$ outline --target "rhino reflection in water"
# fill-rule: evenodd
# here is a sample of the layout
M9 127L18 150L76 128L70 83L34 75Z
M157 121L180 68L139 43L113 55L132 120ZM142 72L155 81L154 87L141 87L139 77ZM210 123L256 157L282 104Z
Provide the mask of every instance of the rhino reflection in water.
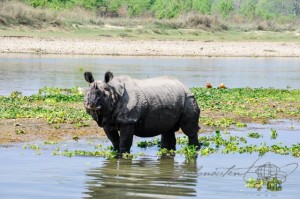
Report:
M85 94L84 105L87 111L104 131L112 143L115 150L117 150L121 153L129 153L132 143L134 135L141 137L151 137L161 134L161 148L175 149L176 143L175 132L181 128L184 133L189 137L189 145L194 145L200 149L197 133L199 129L198 121L199 121L200 110L192 93L179 81L172 77L160 77L142 80L134 79L127 76L120 76L114 77L110 71L105 73L104 81L99 80L95 81L91 72L85 72L84 75L86 81L90 83L90 87Z
M169 198L192 197L197 196L196 187L198 183L197 176L197 160L193 163L186 162L182 163L178 163L174 158L164 158L156 160L157 159L146 158L148 159L134 160L129 160L121 159L117 161L108 160L104 161L102 167L92 168L86 171L86 175L91 178L85 182L85 186L87 190L84 194L89 198L128 198L132 199L137 198Z

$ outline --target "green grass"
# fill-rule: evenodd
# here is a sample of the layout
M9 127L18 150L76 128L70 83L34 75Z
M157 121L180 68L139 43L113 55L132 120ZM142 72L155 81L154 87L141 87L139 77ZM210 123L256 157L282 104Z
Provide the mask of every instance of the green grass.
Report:
M245 127L247 122L254 122L265 123L272 119L278 119L282 118L291 119L300 119L300 90L276 89L265 89L261 88L253 89L249 88L219 89L193 88L192 91L195 95L197 101L202 111L200 121L201 126L209 126L221 128L225 128L234 125L237 127ZM53 125L65 123L72 124L76 127L80 127L89 126L92 119L85 111L83 104L83 95L78 92L77 88L67 89L63 89L55 88L43 88L36 94L29 96L22 96L20 92L14 92L9 96L0 96L0 119L31 118L42 118L46 119L48 123ZM276 137L275 131L272 136Z
M193 88L192 91L194 93L199 105L202 110L201 124L219 127L227 127L231 125L242 126L242 123L249 122L255 122L264 123L271 119L287 118L288 119L300 119L300 90L277 89L267 88L269 89L259 88L254 89L250 88L220 89Z
M116 1L97 1L93 0L89 1L43 1L39 0L23 1L14 0L9 1L0 2L0 36L16 36L55 37L87 39L112 38L124 38L136 40L181 40L204 41L270 41L293 42L299 41L299 19L289 12L295 7L288 7L289 13L282 13L277 10L271 9L278 14L270 13L267 15L272 17L265 18L259 15L251 17L248 16L249 13L237 12L232 13L232 10L224 16L221 16L220 5L211 10L203 13L203 5L197 8L192 6L197 1L185 1L187 7L182 5L176 6L180 1L176 0L168 2L148 1L148 6L144 7L145 5L138 0L124 1L120 0ZM171 12L172 17L168 17L170 13L161 18L159 15L163 12ZM114 17L103 15L103 8L107 8L106 14L113 14ZM250 5L243 4L241 11L247 10ZM119 13L118 8L123 8L125 13ZM268 6L275 7L276 3L272 5L269 3L262 7ZM271 12L268 9L264 12ZM253 6L262 6L257 4ZM259 14L255 12L252 14Z
M49 124L61 124L63 123L74 124L75 127L89 126L91 120L89 116L87 115L83 106L83 96L77 92L77 88L69 89L48 88L40 89L39 93L34 95L28 96L23 96L18 92L13 92L10 96L6 97L0 96L0 110L1 114L0 119L30 118L42 118L46 119Z

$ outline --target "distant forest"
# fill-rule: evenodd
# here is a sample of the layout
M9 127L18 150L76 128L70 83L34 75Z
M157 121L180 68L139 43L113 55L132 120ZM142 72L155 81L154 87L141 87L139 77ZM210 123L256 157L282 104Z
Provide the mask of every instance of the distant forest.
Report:
M71 9L75 7L79 7L96 12L97 16L102 17L153 17L159 19L170 19L178 17L178 16L193 12L208 15L219 15L225 19L233 15L245 17L250 20L260 18L266 20L272 19L299 18L300 14L299 8L300 0L20 0L34 7L47 8L58 10Z

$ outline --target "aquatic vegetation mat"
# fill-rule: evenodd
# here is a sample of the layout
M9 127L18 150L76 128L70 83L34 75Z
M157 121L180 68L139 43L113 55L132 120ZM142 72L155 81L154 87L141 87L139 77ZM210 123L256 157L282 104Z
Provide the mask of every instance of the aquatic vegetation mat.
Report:
M193 88L191 90L194 94L199 105L202 111L200 121L201 125L217 127L229 127L234 124L237 127L245 127L247 122L255 122L266 123L270 119L286 118L287 119L300 119L300 90L261 88L254 89L250 88L218 89ZM50 88L41 88L38 93L30 96L22 96L22 93L18 91L13 92L10 96L0 96L0 119L31 118L45 118L50 125L66 123L72 124L76 127L80 127L89 126L92 120L90 116L86 114L83 104L83 96L78 90L78 88L64 89L54 87Z

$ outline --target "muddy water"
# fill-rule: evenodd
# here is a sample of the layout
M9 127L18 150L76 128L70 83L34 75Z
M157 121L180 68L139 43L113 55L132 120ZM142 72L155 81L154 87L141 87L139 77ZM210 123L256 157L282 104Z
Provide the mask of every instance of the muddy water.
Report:
M156 156L157 147L152 147L145 149L138 148L136 142L144 139L134 137L135 142L132 149L132 153L144 152L146 156L130 160L108 160L98 157L84 157L78 156L74 157L52 156L52 152L58 147L62 150L67 149L93 150L96 144L110 145L106 139L92 139L65 142L54 145L37 144L43 149L36 151L22 148L23 144L11 145L0 145L0 198L60 198L64 199L71 198L184 198L235 198L283 198L287 199L298 198L300 182L300 169L295 166L300 164L300 158L295 158L291 156L285 156L268 153L260 158L257 153L249 154L216 154L205 157L199 156L195 162L187 162L183 156L177 155L173 158L160 158ZM267 125L250 125L244 129L230 131L230 135L222 134L224 137L232 135L244 136L252 130L260 133L264 136L259 139L247 138L248 143L255 144L266 142L270 145L282 142L286 146L299 142L299 134L300 126L299 122L285 120L287 121L276 121ZM276 165L284 179L282 191L274 192L264 189L259 191L245 187L244 179L258 176L257 168L268 163ZM270 139L270 128L276 129L279 135L275 141Z
M300 74L300 58L214 58L170 57L127 57L97 56L68 56L44 55L0 54L0 95L7 95L16 90L21 91L26 95L36 93L38 89L45 86L50 87L55 86L65 88L77 86L84 87L87 85L82 76L83 71L88 70L94 72L96 79L102 79L105 71L109 70L113 72L117 75L122 74L129 75L136 78L147 78L162 75L171 75L176 77L189 87L195 87L204 86L207 81L211 82L213 86L217 86L223 82L229 87L264 87L285 88L290 85L293 88L299 88Z

